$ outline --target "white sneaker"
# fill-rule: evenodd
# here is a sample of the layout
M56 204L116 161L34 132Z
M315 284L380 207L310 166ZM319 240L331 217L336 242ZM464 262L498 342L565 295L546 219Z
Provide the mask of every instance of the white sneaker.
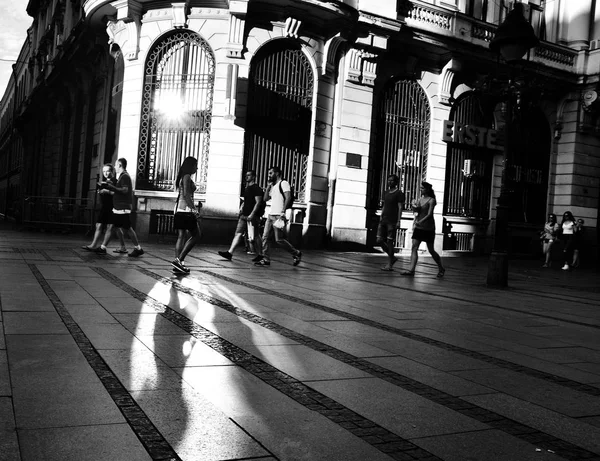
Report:
M562 266L562 270L568 270L570 269L569 265L565 263L563 267Z

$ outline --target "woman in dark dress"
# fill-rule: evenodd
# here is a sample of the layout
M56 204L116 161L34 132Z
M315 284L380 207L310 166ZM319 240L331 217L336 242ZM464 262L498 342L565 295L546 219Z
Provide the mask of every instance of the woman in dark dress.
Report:
M112 232L113 218L113 197L114 193L105 188L104 185L110 182L113 186L116 182L116 174L114 166L108 163L103 166L103 181L98 183L97 188L97 192L100 198L101 208L97 216L95 234L91 244L83 246L82 249L89 251L97 251L101 243L106 232ZM117 228L117 234L121 243L121 247L113 252L120 253L127 253L124 240L123 234L121 230Z

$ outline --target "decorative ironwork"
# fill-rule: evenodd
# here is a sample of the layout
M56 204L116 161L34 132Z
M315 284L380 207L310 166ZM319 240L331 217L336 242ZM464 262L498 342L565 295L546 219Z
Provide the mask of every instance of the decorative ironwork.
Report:
M371 193L371 199L372 205L378 204L383 199L383 195L387 185L387 177L391 174L398 174L401 182L401 187L405 194L407 204L419 196L420 182L426 179L428 155L430 117L430 107L424 90L416 81L405 79L396 82L389 86L384 93L380 106L380 113L378 127L379 139L378 154L372 167L373 179Z
M208 43L197 34L186 30L169 35L150 52L146 62L144 88L142 103L140 139L137 177L140 188L163 190L174 190L176 176L183 159L189 156L198 158L198 171L195 179L200 193L204 193L206 189L215 74L215 59Z
M485 219L489 218L491 186L491 178L493 167L494 152L479 146L468 146L450 143L447 148L444 211L444 215L455 216L463 216L472 218ZM491 128L493 124L485 118L478 97L470 91L457 100L450 114L450 119L457 125L463 126L470 125L474 131L476 127Z
M256 171L260 186L266 186L268 169L272 166L280 166L283 175L295 189L298 195L297 201L306 202L307 172L312 114L313 84L314 78L312 69L307 58L297 45L288 40L280 40L261 50L253 60L249 76L249 87L244 162L244 171L252 169Z

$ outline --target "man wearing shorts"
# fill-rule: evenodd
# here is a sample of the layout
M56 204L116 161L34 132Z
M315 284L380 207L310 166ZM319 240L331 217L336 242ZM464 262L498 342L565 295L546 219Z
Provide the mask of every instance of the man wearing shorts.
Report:
M107 189L114 192L113 201L114 226L121 229L128 234L134 245L134 249L127 255L130 257L137 257L145 253L140 245L137 236L134 230L131 226L130 217L132 207L133 195L132 181L126 169L128 161L124 158L119 158L116 164L117 180L117 185L108 185ZM106 253L106 248L109 238L105 238L98 252Z
M245 173L246 187L244 191L244 200L240 210L237 226L233 240L228 251L219 251L218 254L225 259L231 260L235 249L241 241L245 232L247 232L249 241L253 242L255 248L258 254L252 261L256 262L262 259L261 244L261 239L258 233L260 213L263 203L263 190L256 182L256 173L253 169Z
M392 271L394 263L398 260L394 255L396 231L400 226L400 221L405 200L405 195L399 188L399 179L397 175L391 173L387 180L388 188L384 195L382 212L380 221L377 232L377 242L388 256L388 263L381 269L385 271Z

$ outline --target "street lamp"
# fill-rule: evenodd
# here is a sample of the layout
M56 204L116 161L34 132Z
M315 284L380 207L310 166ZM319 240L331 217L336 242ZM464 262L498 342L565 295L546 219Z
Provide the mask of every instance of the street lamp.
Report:
M490 258L488 266L487 285L497 287L506 287L508 283L508 250L509 222L511 206L511 192L509 188L507 174L507 166L512 159L511 154L511 128L513 108L513 90L514 84L511 71L511 77L508 82L507 93L504 147L501 182L501 189L496 208L496 219L493 249ZM509 65L513 64L521 60L528 51L540 43L530 23L524 17L523 4L515 3L513 10L509 13L504 21L499 25L494 38L489 45L490 50L500 54Z

